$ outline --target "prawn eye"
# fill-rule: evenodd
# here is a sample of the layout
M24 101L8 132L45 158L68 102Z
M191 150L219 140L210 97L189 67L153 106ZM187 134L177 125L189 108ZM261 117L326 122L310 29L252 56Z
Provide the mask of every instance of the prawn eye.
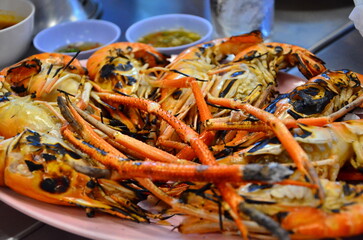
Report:
M95 188L96 186L96 182L93 180L91 180L86 183L88 184L86 184L88 188Z
M68 178L65 176L60 176L62 177L50 178L46 178L42 180L40 184L40 188L45 191L50 193L54 193L57 194L66 192L70 186L70 182Z

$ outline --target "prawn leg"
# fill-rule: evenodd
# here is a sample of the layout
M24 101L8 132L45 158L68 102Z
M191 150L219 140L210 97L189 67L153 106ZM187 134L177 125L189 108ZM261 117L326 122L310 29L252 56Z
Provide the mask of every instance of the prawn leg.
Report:
M138 108L160 117L174 128L182 139L186 142L188 142L194 150L201 163L208 165L218 165L217 161L209 150L206 144L200 139L198 134L185 124L180 121L168 112L161 109L160 105L154 102L144 99L108 94L99 93L100 98L106 101L118 102L118 103L129 106ZM242 224L241 213L238 208L238 205L243 202L243 198L237 194L232 185L224 181L216 183L216 185L224 200L228 204L230 211L229 211L232 217L235 221L241 232L242 236L246 239L248 234L246 227ZM284 231L275 231L272 233L278 235L282 238L286 238L288 233ZM283 236L279 235L284 232ZM274 221L271 218L270 221Z
M324 193L322 188L317 174L306 153L296 141L288 129L283 123L283 122L273 115L261 109L252 106L252 105L237 100L225 99L212 99L208 99L211 103L225 107L237 109L248 112L259 119L267 124L271 129L286 149L289 154L294 161L298 169L304 174L309 177L312 182L318 186L318 191L320 199L323 200L324 198Z
M169 180L207 181L216 182L224 180L233 182L248 181L281 181L292 173L286 166L279 170L280 165L249 165L245 166L239 165L217 165L211 166L191 164L189 165L177 163L166 163L151 161L131 161L122 153L109 144L93 130L89 124L78 115L75 109L66 107L65 101L60 96L59 103L62 114L76 131L83 136L83 140L78 139L66 124L62 129L62 133L70 142L89 155L95 158L103 164L117 170L122 178L133 178L137 177L168 181ZM265 171L267 174L256 174L256 171L261 172ZM279 174L274 177L274 171ZM71 115L77 118L70 117Z

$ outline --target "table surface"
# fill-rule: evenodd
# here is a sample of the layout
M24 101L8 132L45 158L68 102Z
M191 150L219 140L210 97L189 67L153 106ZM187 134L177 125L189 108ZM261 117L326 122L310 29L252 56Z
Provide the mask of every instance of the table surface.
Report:
M276 0L275 9L275 17L273 34L271 38L271 41L284 42L301 46L309 49L315 52L319 57L325 61L328 68L333 70L344 69L350 69L358 72L363 73L363 38L353 26L348 17L354 6L352 1L298 1ZM198 15L209 19L208 1L204 0L197 1L193 0L176 0L172 1L158 0L105 0L102 7L103 11L102 19L112 21L121 27L123 33L119 41L124 41L124 34L128 26L138 20L155 15L169 13L188 13ZM60 239L79 240L84 238L58 229L46 224L37 221L0 202L0 239L23 239L27 240ZM298 74L294 68L290 73Z

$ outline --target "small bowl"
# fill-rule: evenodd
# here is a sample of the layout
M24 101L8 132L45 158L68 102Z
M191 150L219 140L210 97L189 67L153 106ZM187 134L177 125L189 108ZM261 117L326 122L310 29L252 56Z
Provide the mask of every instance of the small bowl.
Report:
M213 31L213 27L211 23L207 20L201 17L192 15L184 14L167 14L163 15L160 15L148 18L135 23L128 28L125 34L126 40L130 42L136 42L142 37L148 34L156 32L165 30L183 28L190 31L195 32L201 35L200 39L192 43L174 47L157 47L156 49L160 52L168 55L177 54L188 48L201 43L211 40L212 35Z
M119 38L121 34L120 28L115 24L107 21L91 19L91 20L72 21L59 24L43 30L36 35L33 41L34 47L41 52L56 52L60 48L70 44L81 42L92 42L101 43L100 47L80 52L77 58L80 59L86 59L98 49L106 45L116 42ZM70 52L68 53L62 53L67 55L74 56L77 52Z
M23 19L16 24L6 28L0 30L0 69L8 66L14 63L18 60L23 57L29 48L33 36L34 24L34 20L35 8L32 2L25 0L0 0L0 9L17 17L21 17Z

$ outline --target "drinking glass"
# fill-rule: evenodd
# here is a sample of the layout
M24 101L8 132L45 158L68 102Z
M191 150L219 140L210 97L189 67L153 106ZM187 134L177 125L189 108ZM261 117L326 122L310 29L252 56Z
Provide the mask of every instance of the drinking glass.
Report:
M214 28L216 38L237 35L250 32L254 30L260 30L265 40L268 39L271 35L274 17L274 0L210 0L211 18Z

